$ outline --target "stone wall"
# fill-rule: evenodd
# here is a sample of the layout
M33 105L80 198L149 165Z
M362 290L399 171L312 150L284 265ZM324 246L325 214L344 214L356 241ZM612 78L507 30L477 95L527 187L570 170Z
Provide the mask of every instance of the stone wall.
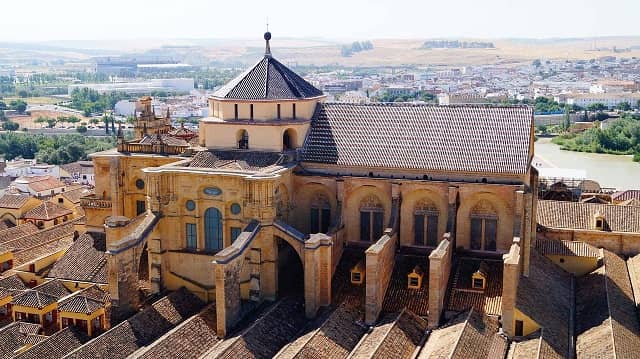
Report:
M444 302L449 280L451 268L453 246L451 243L450 233L446 233L436 249L432 251L429 257L429 308L428 323L430 328L436 328L439 326L442 313L444 309Z
M508 253L503 256L503 282L502 305L502 326L505 333L509 336L515 335L515 315L517 294L519 281L522 269L522 258L519 238L514 238L513 243Z
M546 228L537 234L544 238L560 240L581 241L598 248L603 248L620 255L633 256L640 253L640 233L611 232L592 230L580 230L553 228Z
M367 324L373 324L375 323L382 308L385 294L391 278L395 261L395 253L397 246L398 239L397 235L387 231L378 241L367 249L365 253L366 257L366 273L365 278L366 282L365 315L365 320Z

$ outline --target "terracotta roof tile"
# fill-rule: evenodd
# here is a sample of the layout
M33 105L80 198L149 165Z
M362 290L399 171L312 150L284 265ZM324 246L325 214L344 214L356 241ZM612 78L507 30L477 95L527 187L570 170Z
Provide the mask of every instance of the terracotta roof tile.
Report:
M70 353L64 358L108 357L113 359L125 358L142 347L150 344L186 319L202 309L204 302L183 288L157 301L151 306L145 309Z
M48 277L76 281L96 283L107 283L106 262L106 236L102 233L92 232L81 234L60 259L55 263L48 274Z
M280 99L295 99L308 98L322 96L323 93L305 80L282 64L271 56L265 56L264 58L228 83L214 93L213 97L229 99L253 99L260 100L267 99L271 100Z
M64 187L65 185L64 183L54 177L50 176L22 176L15 181L25 181L32 190L36 192L42 192Z
M424 170L522 174L528 170L533 112L530 107L444 106L405 104L345 104L331 103L318 105L301 153L303 161L352 166L416 169Z
M39 231L38 227L34 224L29 222L17 226L0 231L0 243L4 243L12 241L25 236L30 235Z
M49 359L47 358L56 359L61 358L73 350L79 347L89 339L86 334L80 330L73 327L67 327L49 337L47 337L36 344L23 353L15 357L17 359Z
M92 190L88 188L84 187L77 187L79 188L74 188L70 190L67 190L61 194L62 196L71 202L75 204L77 204L80 202L80 198L87 196L89 196L94 194L96 193Z
M604 225L606 231L629 232L640 233L640 207L605 204L598 204L544 200L539 200L537 208L537 218L540 225L553 228L584 229L582 230L593 229L594 216L598 213L604 217Z
M503 265L502 261L491 260L472 258L460 258L457 264L451 287L447 306L447 310L462 312L472 308L478 312L490 315L502 315L502 294L503 278L502 280ZM487 272L487 288L484 290L473 289L471 281L473 273L477 271L483 261L486 265Z
M66 215L70 215L74 212L64 207L49 201L46 201L41 204L24 213L22 218L26 219L45 220L51 220L62 217Z
M274 152L254 151L244 151L246 150L232 151L211 150L197 152L194 156L192 160L188 165L189 167L210 168L216 168L236 170L255 171L278 168L278 166L286 161L286 156L282 154Z
M61 298L71 293L60 281L54 280L53 281L49 281L39 285L31 289L26 290L14 297L11 303L14 305L19 305L41 309L52 303L56 302Z
M203 354L210 348L217 344L220 340L216 335L216 310L215 303L211 303L199 313L191 317L163 336L143 349L133 354L130 358L140 358L159 359L163 358L170 359L176 358L186 354L193 358L198 357Z
M616 192L611 196L612 200L619 201L625 201L631 199L635 199L640 200L640 190L626 190L624 191L620 191Z
M540 357L563 358L568 357L569 343L569 330L571 299L571 275L540 254L534 249L530 253L530 273L528 277L521 276L519 282L516 303L516 308L540 325L544 329L540 348Z
M10 250L14 251L14 266L25 263L24 261L34 259L38 256L43 255L47 253L47 248L51 248L53 254L58 247L55 242L59 242L69 238L71 240L65 244L71 244L75 230L74 225L75 221L69 221L62 224L51 227L47 229L41 230L26 236L22 236L11 241L0 244L0 251L5 250Z
M551 255L574 256L598 258L600 257L600 253L599 249L584 242L576 241L569 241L541 238L536 240L536 249L544 255L550 254Z
M25 345L26 343L27 336L39 333L42 328L39 324L35 324L20 322L14 322L0 328L0 351L0 358L3 359L14 358L14 351L19 349Z
M8 193L1 197L0 198L0 208L7 208L16 209L20 208L29 200L30 196L29 194L16 194Z
M405 308L421 316L426 316L428 313L428 303L429 281L428 275L429 271L428 260L425 256L419 256L403 255L396 258L391 280L385 295L382 310L386 312L400 312ZM407 276L417 265L421 266L425 273L423 279L421 289L409 289Z

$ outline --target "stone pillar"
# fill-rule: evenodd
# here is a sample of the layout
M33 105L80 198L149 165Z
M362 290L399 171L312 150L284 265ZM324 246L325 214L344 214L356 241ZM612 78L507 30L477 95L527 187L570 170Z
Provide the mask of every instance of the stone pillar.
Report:
M518 287L520 275L520 268L521 260L519 239L514 237L514 241L508 253L503 255L503 281L502 304L502 324L503 330L507 336L515 336L515 311Z
M369 247L365 253L366 257L366 261L365 265L366 269L365 280L366 287L365 308L365 322L370 325L375 323L382 308L385 294L391 278L395 262L395 253L398 239L397 235L390 235L390 233L385 233L377 242Z
M452 246L455 247L455 237L456 231L457 211L458 191L458 187L452 186L448 186L448 206L447 221L446 232L454 235Z
M523 202L525 203L525 209L523 221L524 221L524 226L523 233L521 237L523 239L520 245L523 257L522 262L523 264L521 269L523 275L527 277L529 276L530 257L531 246L535 244L535 229L536 223L531 220L536 218L535 217L533 210L534 195L530 192L524 194Z
M121 176L120 159L119 157L114 157L110 159L110 168L109 172L110 178L110 198L109 198L112 202L112 216L120 216L124 215L123 193L122 192L121 182L123 181Z
M244 259L244 256L238 256L226 263L214 262L215 279L216 287L216 312L217 318L216 333L221 337L225 337L233 326L237 322L241 307L240 292L240 269L241 263Z
M268 226L262 228L258 234L259 238L258 242L260 247L260 258L255 261L252 259L252 263L259 262L259 280L261 295L262 299L275 300L278 295L277 291L278 287L278 247L272 226ZM253 269L251 273L255 276L255 269Z
M439 244L437 248L432 251L428 258L429 262L428 284L429 286L429 305L428 324L429 328L438 328L444 307L444 302L451 269L452 253L452 246L449 233L445 233L442 240Z
M331 304L331 299L332 247L331 237L321 233L311 234L310 238L305 242L304 251L304 284L305 306L305 314L307 318L314 318L320 306L325 306Z

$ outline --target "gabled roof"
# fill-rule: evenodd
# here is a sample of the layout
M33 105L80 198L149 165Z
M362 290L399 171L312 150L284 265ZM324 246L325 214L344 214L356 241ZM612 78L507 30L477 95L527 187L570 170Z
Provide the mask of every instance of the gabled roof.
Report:
M18 305L37 308L41 309L57 301L61 298L71 293L60 281L52 280L39 285L31 289L25 291L14 297L11 303L14 305Z
M93 232L81 234L72 245L58 261L53 266L49 272L47 277L67 280L97 283L107 283L106 264L106 239L104 234Z
M640 207L605 204L599 204L559 201L543 200L539 200L537 208L537 219L539 224L546 227L589 230L593 229L592 222L596 214L601 215L604 219L604 229L610 231L640 233Z
M0 329L0 358L14 358L14 351L19 349L24 346L29 335L37 334L42 328L39 324L34 324L22 322L14 322L1 328Z
M58 311L87 314L93 313L101 308L104 308L110 297L108 293L95 285L89 287L75 293L71 296L65 298L58 303Z
M26 219L47 220L52 220L63 216L72 214L72 211L64 207L49 201L46 201L41 204L24 213L22 217Z
M560 240L541 238L536 240L535 247L544 255L552 255L573 256L597 258L601 256L598 248L594 247L587 243L578 241Z
M26 351L17 356L16 359L27 359L32 358L36 359L61 358L84 343L89 339L83 331L74 327L67 327L49 337L47 337L31 347Z
M20 209L29 199L31 195L25 194L20 193L18 194L8 193L0 197L0 208Z
M322 91L316 88L308 82L268 54L261 60L218 90L213 95L212 97L226 99L260 100L300 99L317 97L323 95Z
M626 190L624 191L619 191L614 193L611 197L613 200L620 201L625 201L631 199L636 199L640 200L640 190Z
M531 132L533 110L529 107L512 107L477 105L473 106L440 106L403 103L397 104L386 103L378 104L322 103L318 105L302 150L302 161L346 166L395 168L424 170L524 174L528 169L532 137Z

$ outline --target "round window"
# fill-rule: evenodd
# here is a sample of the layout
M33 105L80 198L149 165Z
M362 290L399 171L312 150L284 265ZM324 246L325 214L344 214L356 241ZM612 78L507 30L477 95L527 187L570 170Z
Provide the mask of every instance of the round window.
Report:
M143 180L141 179L137 179L135 183L136 187L139 189L144 189L145 184Z
M240 213L241 211L241 206L237 203L233 203L230 208L232 214L236 214L236 215Z
M194 201L192 200L187 200L186 203L186 209L190 211L193 211L195 209L196 205Z

